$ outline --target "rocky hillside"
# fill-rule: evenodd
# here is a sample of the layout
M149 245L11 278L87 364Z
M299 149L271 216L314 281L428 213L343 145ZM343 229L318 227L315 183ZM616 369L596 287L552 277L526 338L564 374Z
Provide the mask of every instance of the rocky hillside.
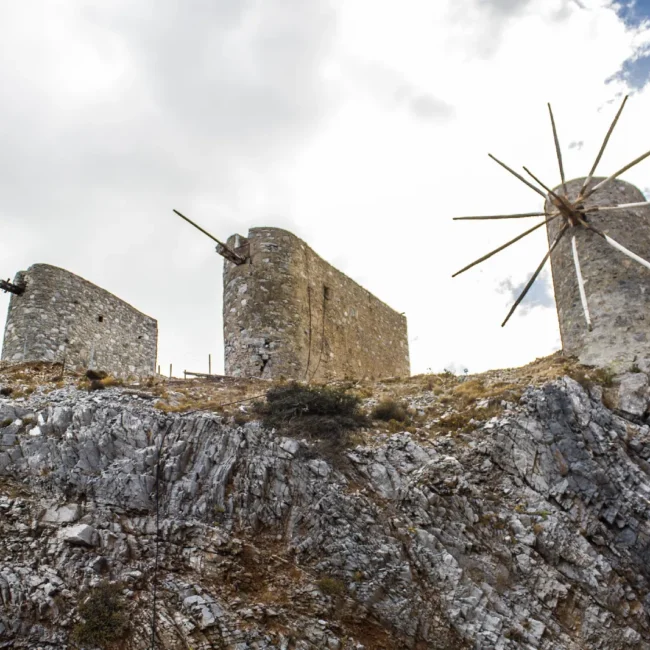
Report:
M329 445L326 434L302 436L299 417L286 429L264 427L246 399L269 389L264 382L154 381L127 386L105 379L101 387L45 364L0 367L0 648L253 649L535 648L553 650L650 648L650 429L645 423L649 377L637 371L616 378L553 357L520 369L466 378L438 375L346 386L372 417L363 427Z

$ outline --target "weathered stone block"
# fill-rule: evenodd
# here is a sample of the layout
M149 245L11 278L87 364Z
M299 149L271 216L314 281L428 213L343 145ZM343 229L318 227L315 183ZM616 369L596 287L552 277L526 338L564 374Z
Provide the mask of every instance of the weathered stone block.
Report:
M91 367L104 370L115 376L154 374L157 354L157 322L108 292L65 270L45 264L37 264L16 275L16 283L26 283L25 293L11 297L2 350L2 360L17 362L24 361L65 361L67 367L81 370Z
M91 547L99 545L99 537L97 531L91 526L83 524L69 527L62 529L59 533L60 538L67 543L74 546L82 546Z
M406 319L321 258L295 235L277 228L252 228L246 239L238 235L231 237L227 243L248 261L240 266L224 260L224 321L225 371L227 375L271 378L282 376L298 380L323 381L338 378L377 378L391 376L408 376L410 372Z
M571 237L565 236L551 255L553 282L563 349L566 353L577 356L583 364L602 366L612 366L617 372L626 371L635 363L645 372L650 369L650 271L611 247L595 232L581 228L573 228L569 235L575 235L593 328L590 332L584 318L571 248ZM645 259L650 261L650 209L632 208L618 211L588 213L588 222L608 234L625 247ZM587 199L585 206L612 206L646 201L644 196L635 186L620 180L614 180ZM580 178L566 182L568 196L572 201L576 198L585 179ZM547 225L549 243L554 240L562 223L562 219L556 219ZM590 182L590 187L604 179L596 178ZM547 200L547 213L555 208Z

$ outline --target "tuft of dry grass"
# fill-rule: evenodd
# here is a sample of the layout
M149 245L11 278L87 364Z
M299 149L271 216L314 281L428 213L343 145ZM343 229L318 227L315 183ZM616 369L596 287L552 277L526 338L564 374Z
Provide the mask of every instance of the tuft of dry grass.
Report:
M82 620L73 630L72 637L77 643L106 649L113 648L129 634L130 626L127 605L122 594L122 589L120 585L103 582L85 593L78 610Z
M325 577L316 581L316 585L324 595L333 596L339 596L345 593L345 585L340 579L329 577Z
M370 415L373 419L380 420L387 422L393 421L405 423L409 417L407 405L390 398L384 398L373 408Z

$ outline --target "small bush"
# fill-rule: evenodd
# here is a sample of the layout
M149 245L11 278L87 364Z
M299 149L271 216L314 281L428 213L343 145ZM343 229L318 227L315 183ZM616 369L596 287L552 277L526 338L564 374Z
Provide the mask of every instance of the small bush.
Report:
M247 422L251 421L251 416L247 414L239 412L233 416L233 420L236 425L238 426L242 426L246 424Z
M99 371L91 369L88 369L84 375L90 380L102 380L108 377L108 374L104 371Z
M122 386L124 383L122 379L121 379L110 376L108 376L101 380L101 383L105 386L103 387Z
M104 582L87 592L78 609L78 613L84 621L75 626L72 633L72 639L80 644L107 648L126 637L129 631L128 616L125 603L121 593L121 586Z
M315 441L311 446L301 446L300 455L303 459L325 458L333 464L341 467L349 463L342 452L350 445L350 433L368 424L368 419L360 410L360 398L347 392L343 387L307 386L293 383L275 387L267 391L265 403L256 402L253 409L262 417L262 426L278 429L282 434L309 438Z
M7 397L11 395L13 391L13 387L4 387L0 388L0 395L3 396Z
M585 390L589 390L593 384L600 385L604 387L611 387L614 383L615 373L609 368L592 368L581 366L569 369L566 374L579 383Z
M91 380L88 390L90 391L101 390L105 389L105 387L104 383L100 380L94 379L95 380Z
M320 591L324 594L330 596L335 596L343 594L345 591L345 585L341 580L329 577L325 577L318 580L316 584Z
M388 422L392 420L404 423L408 418L408 412L406 406L390 398L387 398L380 401L371 411L371 418Z
M360 399L342 389L322 386L314 387L303 385L294 382L286 385L272 388L266 394L267 403L257 403L255 407L258 413L262 415L264 425L269 428L279 428L287 431L298 432L318 438L339 435L367 424L367 418L359 411Z

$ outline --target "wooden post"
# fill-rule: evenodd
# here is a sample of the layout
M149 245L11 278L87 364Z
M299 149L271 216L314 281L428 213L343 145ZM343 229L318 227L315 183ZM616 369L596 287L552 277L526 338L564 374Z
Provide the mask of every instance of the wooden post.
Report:
M169 377L172 378L172 365L170 362Z
M162 374L161 373L161 367L162 366L158 365L158 375Z
M211 375L211 354L209 354L208 357L208 374Z

